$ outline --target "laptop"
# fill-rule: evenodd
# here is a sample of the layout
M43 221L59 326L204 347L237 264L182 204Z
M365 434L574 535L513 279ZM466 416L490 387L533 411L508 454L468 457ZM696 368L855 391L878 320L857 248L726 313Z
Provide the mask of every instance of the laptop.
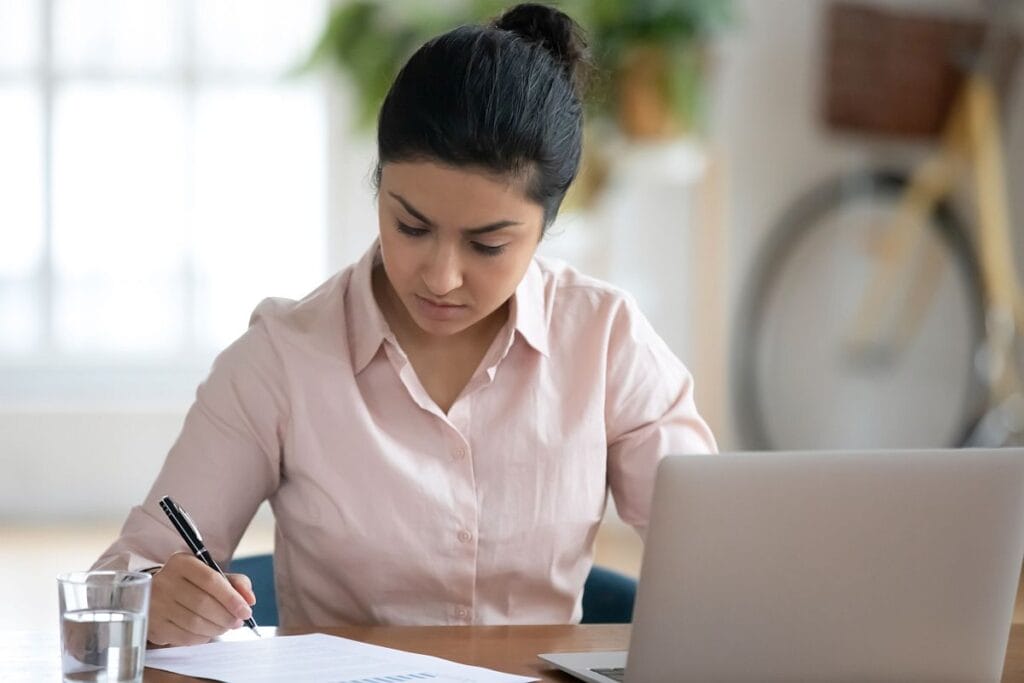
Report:
M845 452L786 452L666 457L659 465L628 654L624 652L554 653L539 656L554 666L592 683L678 683L686 681L1000 681L1024 554L1024 449L960 450Z

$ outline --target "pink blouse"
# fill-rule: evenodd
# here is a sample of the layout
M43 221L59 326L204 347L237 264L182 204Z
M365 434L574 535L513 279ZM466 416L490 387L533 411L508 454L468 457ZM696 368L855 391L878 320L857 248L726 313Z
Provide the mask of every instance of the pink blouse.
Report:
M593 561L593 542L611 490L621 517L644 534L657 461L667 453L713 453L716 441L694 406L692 378L625 293L563 265L535 257L511 302L509 319L447 415L431 400L384 319L371 292L371 273L380 252L377 243L364 256L300 301L267 298L254 311L247 331L217 357L145 502L132 509L119 537L97 562L95 567L136 569L159 564L185 546L158 507L158 498L170 494L192 515L214 557L225 566L260 503L268 498L275 516L275 577L282 625L571 623L580 620L582 587Z

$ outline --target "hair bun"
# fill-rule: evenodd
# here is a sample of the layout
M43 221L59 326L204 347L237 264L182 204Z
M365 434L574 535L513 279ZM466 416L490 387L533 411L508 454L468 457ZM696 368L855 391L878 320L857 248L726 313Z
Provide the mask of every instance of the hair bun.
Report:
M578 92L582 91L589 65L589 57L587 45L581 28L572 18L558 9L537 3L521 3L507 10L493 22L493 27L515 33L527 41L541 45L563 66L573 82Z

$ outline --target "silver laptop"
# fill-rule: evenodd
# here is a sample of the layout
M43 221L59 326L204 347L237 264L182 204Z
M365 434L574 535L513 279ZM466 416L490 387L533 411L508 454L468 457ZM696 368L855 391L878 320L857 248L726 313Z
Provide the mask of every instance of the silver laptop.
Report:
M1024 449L777 453L666 457L659 466L628 655L624 652L543 654L541 658L583 680L599 683L624 680L628 683L677 683L685 681L1000 681L1024 553Z

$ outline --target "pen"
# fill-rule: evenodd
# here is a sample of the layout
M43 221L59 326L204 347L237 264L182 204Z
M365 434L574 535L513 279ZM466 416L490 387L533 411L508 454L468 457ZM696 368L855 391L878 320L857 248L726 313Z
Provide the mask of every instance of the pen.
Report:
M187 513L175 502L168 496L163 496L158 503L194 555L210 567L226 578L225 574L210 554L204 544L198 529ZM253 631L257 636L261 637L253 618L245 619L243 623Z

